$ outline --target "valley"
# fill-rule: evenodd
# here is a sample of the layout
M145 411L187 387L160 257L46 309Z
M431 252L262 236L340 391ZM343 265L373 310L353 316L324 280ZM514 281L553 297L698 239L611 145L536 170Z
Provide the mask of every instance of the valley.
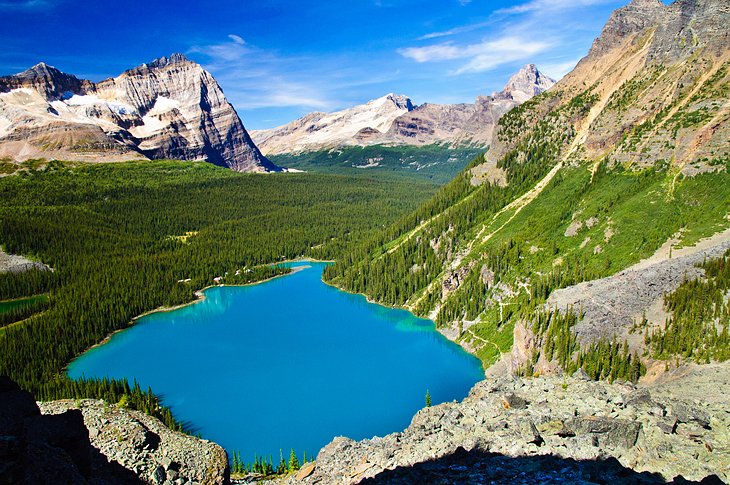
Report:
M171 306L193 300L198 289L217 283L237 284L260 280L289 270L266 264L303 256L331 260L356 240L378 231L384 220L396 220L434 192L434 185L330 175L286 174L274 179L265 175L242 175L206 163L162 162L140 162L67 167L57 163L44 169L0 179L3 202L0 211L0 227L4 250L10 254L34 254L55 271L33 270L17 273L0 273L0 301L48 293L51 307L2 330L0 371L46 399L62 397L98 397L93 384L75 384L58 374L72 358L115 331L127 327L134 317L161 306Z
M592 45L555 81L531 63L547 61L554 37L475 39L505 19L551 13L607 7L533 2L494 9L488 21L436 30L409 34L387 52L400 63L347 83L345 70L318 71L317 90L267 74L264 90L253 81L277 66L302 74L315 63L262 49L235 33L222 43L188 46L187 53L162 57L97 82L75 77L44 63L0 79L0 435L0 483L146 483L154 485L265 483L723 483L730 480L728 402L730 339L730 7L725 0L634 0L611 11ZM410 86L420 94L434 76L455 85L496 70L503 74L493 94L442 93L444 102L416 104L399 89ZM271 128L248 131L222 84L245 116ZM464 12L477 6L459 2Z
M417 147L376 145L360 147L345 147L322 151L273 155L268 157L278 165L315 173L352 174L358 172L368 172L377 177L395 176L427 181L441 185L445 184L454 178L472 160L484 150L480 148L465 146L431 145Z

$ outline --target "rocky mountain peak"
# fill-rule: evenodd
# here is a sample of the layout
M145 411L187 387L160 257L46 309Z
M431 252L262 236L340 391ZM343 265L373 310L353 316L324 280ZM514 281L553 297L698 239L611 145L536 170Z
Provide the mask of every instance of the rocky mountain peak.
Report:
M639 8L654 8L658 6L664 7L664 4L659 0L633 0L627 5Z
M34 74L49 74L52 72L61 72L54 67L49 65L42 61L34 66L18 74L18 76L30 76Z
M74 76L63 72L58 69L43 62L39 63L28 69L19 73L10 76L0 77L0 92L5 92L14 89L25 88L37 90L44 98L49 99L59 98L66 92L78 93L90 82L80 80Z
M390 93L384 97L390 101L399 109L405 109L408 111L412 111L414 108L411 99L404 95L399 95L392 93Z
M496 121L511 108L550 88L556 82L541 73L534 64L528 64L511 78L504 91L492 96L478 96L474 104L461 104L445 105L425 103L416 107L407 96L391 93L358 106L332 113L312 113L280 127L252 132L254 139L264 153L273 155L285 153L300 153L320 150L338 146L364 146L382 144L424 145L435 143L447 143L481 145L489 145Z
M660 0L634 0L627 5L614 11L602 31L599 37L595 40L589 53L589 57L600 56L620 44L623 39L629 36L640 32L652 25L659 23L667 8Z
M276 171L280 170L262 155L250 138L235 110L214 78L201 66L178 52L124 72L119 76L96 83L76 78L44 63L40 63L17 75L0 78L0 92L24 89L37 92L46 100L46 106L39 102L30 107L22 97L12 96L0 101L0 114L11 121L0 133L0 156L21 157L49 157L82 160L93 159L167 158L186 160L204 160L239 171ZM82 151L77 150L70 133L86 140ZM45 146L59 147L51 154ZM58 140L49 144L46 139Z
M151 68L161 68L175 64L192 63L186 56L180 53L174 53L167 57L163 56L154 60L146 65Z
M520 69L517 73L512 76L501 93L502 96L508 96L520 102L523 102L532 97L540 94L554 85L556 81L540 72L535 64L527 64Z

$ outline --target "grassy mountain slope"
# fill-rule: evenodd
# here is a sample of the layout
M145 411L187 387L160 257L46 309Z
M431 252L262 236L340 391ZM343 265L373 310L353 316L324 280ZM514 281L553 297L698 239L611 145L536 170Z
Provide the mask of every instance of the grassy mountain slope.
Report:
M730 7L721 0L681 0L667 7L655 0L637 0L614 13L588 55L556 87L506 114L500 122L492 146L423 207L349 255L325 275L336 284L353 291L362 292L383 303L404 306L434 319L444 332L490 364L512 348L515 323L537 320L551 291L583 281L609 276L653 254L668 238L677 237L676 245L688 245L727 227L730 204L730 61L728 30Z

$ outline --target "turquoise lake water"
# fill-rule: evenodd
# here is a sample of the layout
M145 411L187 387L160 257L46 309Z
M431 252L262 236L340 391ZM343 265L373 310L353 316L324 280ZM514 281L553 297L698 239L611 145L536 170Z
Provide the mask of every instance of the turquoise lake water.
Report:
M290 449L312 456L337 435L358 439L380 436L406 428L415 412L423 406L427 389L435 403L464 398L473 384L484 377L479 361L437 333L431 321L416 318L408 312L368 303L363 296L349 294L324 284L320 279L325 263L300 263L306 269L261 284L242 287L217 287L206 290L204 300L174 311L153 313L140 319L132 328L114 335L109 342L85 353L69 366L69 376L104 377L137 379L144 388L151 386L181 421L187 422L205 438L217 442L229 451L238 450L245 461L253 461L253 455L273 456L276 464L281 449L287 458Z

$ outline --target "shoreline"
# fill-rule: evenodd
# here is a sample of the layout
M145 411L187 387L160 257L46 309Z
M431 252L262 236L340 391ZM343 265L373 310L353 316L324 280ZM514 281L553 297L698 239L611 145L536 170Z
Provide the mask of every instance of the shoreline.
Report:
M434 330L440 335L450 342L454 343L466 353L480 361L482 365L482 371L485 378L487 377L486 373L488 369L484 367L484 362L471 350L463 345L458 341L451 338L442 331L433 319L416 315L410 308L381 303L373 300L367 295L363 293L357 293L348 291L332 283L322 280L323 283L338 290L348 294L363 296L368 303L395 310L400 310L407 311L416 318L430 321L434 326Z
M217 287L241 287L252 286L265 283L275 279L291 275L307 268L305 265L300 267L290 268L289 272L282 274L275 275L265 279L249 283L241 284L219 284L209 285L194 292L195 298L189 302L167 307L159 307L142 313L132 318L125 327L116 330L109 334L102 340L85 349L71 360L62 370L67 376L70 365L77 359L86 353L109 342L116 334L127 330L133 327L139 319L152 314L160 312L169 312L181 309L194 304L204 301L206 298L204 292L209 289ZM305 260L287 261L288 262L305 262ZM319 262L321 261L308 260L314 262Z
M86 353L109 342L117 333L125 331L134 326L140 318L159 312L171 312L206 300L204 292L209 289L216 287L242 287L258 285L279 278L292 275L300 271L310 268L312 266L299 266L291 268L289 272L273 276L259 281L242 284L219 284L209 285L194 292L195 298L191 301L168 307L160 307L142 313L132 318L128 325L115 331L108 335L101 341L89 347L71 360L64 368L64 373L67 374L71 363ZM407 311L416 318L428 321L432 323L436 332L447 340L455 344L465 352L481 362L478 356L460 343L451 339L438 328L435 321L430 318L416 315L409 308L381 303L374 300L366 294L348 291L335 284L320 278L322 283L344 293L361 296L369 303L393 310ZM298 258L268 264L272 266L291 263L335 263L335 260L319 260L311 258ZM483 372L486 378L486 369L483 368Z

